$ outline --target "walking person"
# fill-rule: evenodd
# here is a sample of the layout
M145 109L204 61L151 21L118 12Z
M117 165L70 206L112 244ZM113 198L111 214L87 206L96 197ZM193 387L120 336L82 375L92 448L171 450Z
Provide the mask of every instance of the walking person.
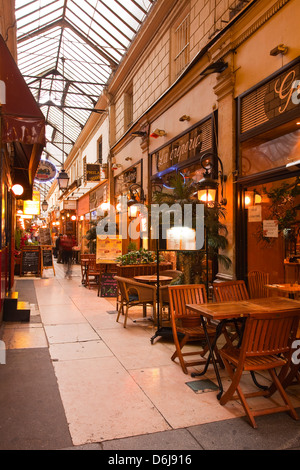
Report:
M62 234L60 233L55 242L56 246L57 259L57 263L62 263L62 245L61 247Z
M73 254L72 249L74 245L74 242L70 234L68 234L63 236L60 243L62 248L62 257L65 268L65 277L69 279L71 279L72 275L72 256Z

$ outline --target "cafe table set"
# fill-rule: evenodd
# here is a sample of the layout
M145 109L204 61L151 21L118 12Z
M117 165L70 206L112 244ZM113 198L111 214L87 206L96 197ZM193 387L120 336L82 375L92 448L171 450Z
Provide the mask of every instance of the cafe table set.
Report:
M187 304L186 306L188 309L201 317L202 324L206 337L209 353L206 365L203 371L199 373L193 373L192 377L200 376L206 373L210 361L212 361L219 388L219 392L217 396L219 401L224 393L222 382L217 364L213 352L218 338L222 332L225 325L233 320L238 320L241 327L241 334L243 334L243 330L245 326L245 321L252 316L256 316L263 315L267 313L278 313L278 317L283 312L294 311L300 318L300 302L289 298L276 296L263 298L235 301L216 302L199 304ZM211 342L207 333L207 322L210 321L218 322L215 340ZM255 384L262 389L267 388L260 385L257 381L254 374L251 374Z

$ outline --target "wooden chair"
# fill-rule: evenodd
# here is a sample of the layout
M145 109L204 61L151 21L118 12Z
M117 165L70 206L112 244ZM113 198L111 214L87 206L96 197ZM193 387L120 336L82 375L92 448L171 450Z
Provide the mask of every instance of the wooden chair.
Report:
M249 296L244 280L235 280L233 281L229 281L218 283L213 283L213 290L216 302L227 301L249 300Z
M101 273L99 266L96 262L96 258L90 258L88 262L86 274L86 284L89 289L90 289L92 284L95 284L97 287L99 282L99 277Z
M82 278L81 280L82 284L86 285L86 275L88 262L92 259L95 259L95 254L81 254L80 265L81 263L81 274Z
M267 284L269 284L269 273L262 272L258 271L252 271L248 273L248 282L250 298L259 298L268 297L270 292L268 288L264 287Z
M176 349L171 358L174 361L178 357L182 369L185 374L188 374L187 367L206 364L207 361L202 358L207 353L207 348L203 348L201 352L182 352L184 345L189 341L206 341L206 337L201 322L201 317L190 311L186 308L186 304L192 304L207 303L207 298L205 285L186 285L168 286L173 337ZM209 338L213 341L215 337L216 331L215 327L207 325L207 330ZM191 361L185 361L184 356L190 356L200 354L201 358ZM217 360L221 362L217 348L215 349ZM182 335L182 339L180 341L178 335Z
M269 313L251 316L247 319L242 341L241 348L231 347L223 349L220 352L223 361L231 379L231 384L220 400L220 404L225 405L229 400L237 398L233 395L237 392L237 397L241 402L252 426L256 428L255 416L270 414L284 411L288 411L293 418L298 420L299 418L277 376L275 369L281 367L286 367L287 358L279 355L288 355L291 361L291 345L295 337L299 320L299 312L285 311L279 314ZM246 399L259 396L270 396L269 390L262 390L252 393L244 394L240 386L240 380L244 371L261 371L263 370L268 371L270 375L274 385L279 392L285 404L282 406L274 406L271 408L255 410L250 409Z
M216 302L248 300L249 296L244 280L235 280L233 281L229 281L218 283L213 283L213 289L214 295ZM233 319L235 320L229 320L224 323L223 333L228 344L232 342L241 335L239 324L244 322L243 318L241 321ZM237 331L231 334L227 331L226 326L230 327L231 324L235 329Z
M121 314L125 315L123 326L126 328L128 313L129 308L142 305L145 309L148 304L152 305L153 309L153 313L154 321L156 321L156 287L129 279L118 276L115 276L115 280L117 280L118 288L120 295L118 308L118 312L116 321L118 322ZM125 307L125 313L123 312Z

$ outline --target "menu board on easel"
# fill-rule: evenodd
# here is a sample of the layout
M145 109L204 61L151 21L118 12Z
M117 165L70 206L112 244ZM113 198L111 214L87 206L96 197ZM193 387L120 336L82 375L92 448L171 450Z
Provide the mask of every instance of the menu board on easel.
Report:
M53 272L55 276L55 271L54 267L53 258L52 246L46 245L45 246L41 246L41 276L43 275L43 271L46 269L53 269Z
M114 278L116 274L107 272L102 274L101 279L101 297L117 297L117 282Z

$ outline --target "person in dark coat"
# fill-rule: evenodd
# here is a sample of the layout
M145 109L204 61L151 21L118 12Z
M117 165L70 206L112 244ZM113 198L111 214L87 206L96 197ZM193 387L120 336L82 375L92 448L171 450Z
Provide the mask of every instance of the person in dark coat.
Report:
M73 237L72 239L71 235L67 234L62 237L60 244L62 248L62 254L63 262L65 266L65 277L69 279L71 278L72 274L72 259L73 253L72 249L76 242L74 242Z
M62 234L59 234L59 235L56 240L55 244L57 257L57 263L62 263L62 249L61 244Z

